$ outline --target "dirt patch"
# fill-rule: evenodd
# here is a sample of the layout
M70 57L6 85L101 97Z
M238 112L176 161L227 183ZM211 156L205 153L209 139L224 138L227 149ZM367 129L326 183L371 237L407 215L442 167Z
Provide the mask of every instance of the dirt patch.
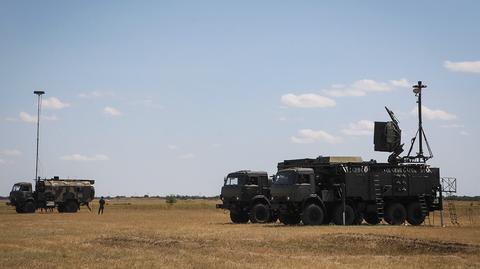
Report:
M480 252L480 246L462 243L433 240L419 239L388 235L368 234L364 234L342 233L322 236L322 240L325 240L330 245L337 245L335 249L339 250L339 246L343 246L347 248L347 252L362 252L366 250L373 251L380 254L409 254L413 255L420 254L444 254L471 253Z
M152 248L150 247L165 248L172 248L172 247L184 249L204 247L208 247L213 245L215 240L190 239L186 238L155 237L143 235L114 235L116 236L100 237L95 239L90 243L95 243L103 245L107 247L132 247L136 248L141 247L145 247Z

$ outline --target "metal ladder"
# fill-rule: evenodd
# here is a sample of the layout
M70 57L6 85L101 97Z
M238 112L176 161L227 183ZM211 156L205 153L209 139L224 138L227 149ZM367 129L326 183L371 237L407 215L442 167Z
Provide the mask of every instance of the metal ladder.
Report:
M377 207L377 215L379 219L382 219L384 215L384 206L383 193L379 178L374 178L373 180L374 186L375 200Z
M425 216L425 220L427 220L429 220L428 221L428 225L432 225L431 224L429 216L429 212L427 202L426 204L425 194L421 194L418 196L418 200L420 204L421 208L421 213L424 218ZM426 221L424 221L425 226L427 223Z
M458 218L454 201L449 199L448 202L448 206L449 216L452 224L455 225L460 225L458 221Z

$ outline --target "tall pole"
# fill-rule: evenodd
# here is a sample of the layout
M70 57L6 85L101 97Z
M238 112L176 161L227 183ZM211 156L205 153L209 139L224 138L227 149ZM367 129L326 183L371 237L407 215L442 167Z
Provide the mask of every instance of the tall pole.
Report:
M35 174L35 180L38 181L38 169L39 149L39 134L40 118L41 100L41 96L46 93L43 91L34 91L34 95L35 93L38 97L37 102L37 123L36 142L36 155Z
M422 81L418 81L417 85L412 86L414 87L413 91L416 95L418 98L417 102L418 104L418 124L419 144L419 151L417 156L423 157L423 135L422 114L422 89L427 87L427 85L422 84Z
M419 120L418 118L419 126L419 155L422 156L423 156L423 138L422 113L422 103L421 105L422 97L422 93L421 89L422 83L420 80L418 83L418 85L420 89L418 96L418 114Z

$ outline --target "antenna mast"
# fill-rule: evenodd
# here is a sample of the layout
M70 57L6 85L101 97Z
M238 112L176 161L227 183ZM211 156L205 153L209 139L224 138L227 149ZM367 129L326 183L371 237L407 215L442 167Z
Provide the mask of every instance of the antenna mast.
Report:
M46 93L43 91L34 91L34 94L38 96L37 103L37 123L36 142L36 155L35 174L35 180L38 181L38 171L39 143L39 132L40 116L42 96L42 95Z
M417 97L418 111L418 129L415 136L411 141L411 145L409 150L408 155L402 158L404 163L425 163L429 159L433 157L433 155L423 128L422 115L422 89L427 88L427 85L422 84L422 81L418 81L418 83L412 87L416 97ZM419 140L419 150L416 156L410 156L412 150L416 139L418 134ZM429 156L424 156L423 147L423 140L425 140L425 143L429 152Z

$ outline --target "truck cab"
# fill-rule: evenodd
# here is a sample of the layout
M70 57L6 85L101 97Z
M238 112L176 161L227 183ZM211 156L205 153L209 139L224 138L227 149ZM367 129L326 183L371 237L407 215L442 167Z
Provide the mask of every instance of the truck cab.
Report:
M15 206L16 212L19 213L33 213L35 210L35 202L32 189L32 184L27 182L20 182L13 185L12 189L9 196L9 205Z
M247 223L249 220L253 223L263 223L272 221L274 215L271 211L270 206L270 192L271 180L269 180L267 172L259 171L242 170L237 172L229 173L225 178L220 197L222 201L222 204L217 204L217 208L225 209L230 211L230 217L233 223Z
M272 184L271 191L273 208L278 211L280 222L288 225L297 224L301 221L307 225L317 225L323 223L326 213L325 207L321 199L317 195L317 185L314 170L310 168L289 168L278 171L275 177L274 183Z

